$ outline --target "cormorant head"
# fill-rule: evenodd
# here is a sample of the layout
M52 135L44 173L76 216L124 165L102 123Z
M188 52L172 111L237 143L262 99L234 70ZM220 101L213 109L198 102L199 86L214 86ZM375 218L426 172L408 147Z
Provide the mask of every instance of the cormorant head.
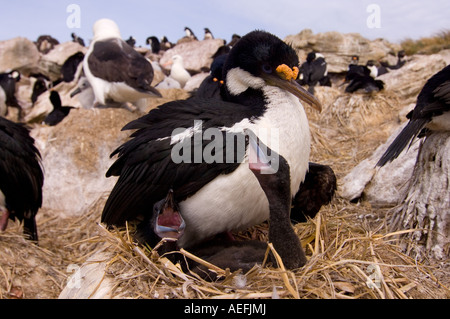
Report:
M297 79L299 70L299 59L294 49L276 36L264 31L253 31L244 36L231 50L224 66L223 75L228 90L231 95L238 95L246 91L247 89L260 90L267 85L279 87L296 96L321 111L320 102L313 96L301 87L295 80Z

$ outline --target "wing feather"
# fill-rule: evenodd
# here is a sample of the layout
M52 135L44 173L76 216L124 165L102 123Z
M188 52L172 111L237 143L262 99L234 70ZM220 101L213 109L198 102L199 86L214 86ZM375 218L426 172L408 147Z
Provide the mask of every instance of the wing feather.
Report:
M146 92L155 90L151 85L154 74L152 66L150 62L121 39L111 39L107 40L95 42L93 50L88 59L89 68L93 75L109 82L123 82L137 90Z
M202 134L206 129L214 127L229 127L255 112L242 106L237 110L236 104L218 101L211 105L211 100L195 99L188 100L171 102L153 110L148 114L126 125L123 129L135 129L130 139L113 152L111 156L118 155L117 159L107 172L107 176L120 176L108 199L102 214L102 221L109 225L123 225L127 220L131 220L142 214L151 214L153 204L166 196L169 189L173 189L177 201L181 201L194 194L205 185L221 174L228 174L234 171L242 161L245 152L241 152L240 157L232 163L226 163L227 152L233 151L239 147L235 144L246 138L231 139L227 138L227 134L238 135L242 133L230 133L225 130L221 131L222 137L222 161L209 163L202 161L196 164L192 157L190 162L175 163L171 156L174 147L181 144L171 142L171 135L175 127L188 128L194 126L194 121L202 121L201 131L196 134ZM184 140L191 148L191 156L194 156L194 142L197 138L193 135ZM202 154L205 149L213 140L202 140ZM227 146L226 141L233 141L233 148Z

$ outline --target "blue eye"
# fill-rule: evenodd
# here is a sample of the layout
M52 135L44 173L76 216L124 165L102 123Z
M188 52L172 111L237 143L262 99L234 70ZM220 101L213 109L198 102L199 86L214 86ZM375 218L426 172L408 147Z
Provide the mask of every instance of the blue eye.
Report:
M262 70L266 73L272 73L273 70L271 66L267 64L265 64L262 66Z

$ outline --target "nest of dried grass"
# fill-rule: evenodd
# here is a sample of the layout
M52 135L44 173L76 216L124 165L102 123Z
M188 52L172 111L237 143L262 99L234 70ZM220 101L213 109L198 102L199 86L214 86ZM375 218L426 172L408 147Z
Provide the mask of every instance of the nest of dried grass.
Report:
M338 298L346 299L375 298L450 298L449 266L447 261L415 260L404 253L397 239L398 232L391 232L387 224L391 210L374 209L367 203L351 203L337 197L312 220L294 226L304 246L309 261L302 269L287 270L282 267L256 266L246 274L213 268L223 277L217 282L208 282L189 272L183 272L179 267L150 249L137 244L133 241L130 230L119 230L107 231L98 224L107 193L84 216L65 218L58 217L58 212L42 211L38 214L38 225L40 232L39 247L22 239L20 225L16 224L0 235L0 298L57 298L72 273L66 268L71 264L80 265L100 250L111 256L98 262L106 263L106 270L101 280L112 283L110 293L112 297L121 298ZM324 105L324 111L321 115L308 110L313 138L312 160L332 167L339 179L349 172L354 166L369 155L390 133L387 128L394 122L393 115L402 107L389 92L373 96L346 96L340 91L327 88L318 88L317 93ZM236 235L240 240L253 239L267 240L267 224L262 224ZM349 111L337 110L341 103L345 104ZM376 116L378 120L368 118Z
M336 199L333 203L322 210L316 218L295 226L296 232L301 239L309 260L303 268L295 270L286 270L280 261L277 268L267 265L257 265L247 273L234 272L211 265L200 259L196 259L216 272L221 278L214 282L205 281L193 272L182 272L180 265L172 263L166 255L160 256L156 251L133 242L130 229L108 231L100 225L98 236L89 240L92 243L103 245L103 251L111 257L100 261L106 263L106 267L104 279L112 283L109 297L118 298L180 299L293 298L381 299L390 298L402 299L417 298L450 298L450 291L445 281L447 269L441 264L428 261L420 262L404 254L394 239L399 233L386 233L386 211L374 213L370 206L351 204ZM267 240L267 225L263 224L239 234L241 240L253 238ZM181 253L187 258L195 258L188 252L182 249Z

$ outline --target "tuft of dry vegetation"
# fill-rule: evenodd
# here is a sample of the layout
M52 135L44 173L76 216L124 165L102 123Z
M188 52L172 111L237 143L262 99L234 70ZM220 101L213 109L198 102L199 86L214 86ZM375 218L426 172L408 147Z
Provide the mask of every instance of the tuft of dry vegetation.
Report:
M277 268L267 264L257 265L245 274L239 271L232 273L226 269L221 269L197 258L196 260L216 272L221 279L213 282L203 280L196 273L183 272L178 264L174 264L164 255L160 256L156 251L138 244L132 240L132 230L126 229L109 231L98 225L99 235L88 240L92 244L100 244L102 253L98 261L105 267L104 275L99 284L95 282L91 295L102 289L102 285L107 283L109 297L118 298L179 299L234 299L238 298L253 299L279 298L336 299L375 299L446 298L450 297L450 291L445 280L448 271L443 264L415 260L402 252L395 239L398 234L386 232L387 211L375 211L368 205L349 204L337 198L333 203L324 209L312 220L295 226L295 231L301 239L308 257L308 262L302 269L286 270L280 261ZM267 225L263 224L238 234L241 240L256 238L267 240ZM186 258L196 258L185 250L180 250Z
M401 46L405 51L407 55L420 54L424 54L428 55L437 53L442 50L450 49L450 30L444 30L433 36L421 38L417 40L410 39L406 39L401 42Z

